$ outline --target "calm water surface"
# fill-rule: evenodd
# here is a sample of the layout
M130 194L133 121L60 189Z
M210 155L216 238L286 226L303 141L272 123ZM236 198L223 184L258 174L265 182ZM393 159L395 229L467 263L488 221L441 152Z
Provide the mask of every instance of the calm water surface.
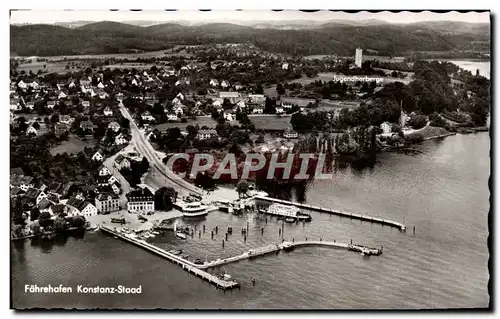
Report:
M213 272L227 272L243 284L241 291L223 292L150 253L98 232L85 234L84 238L59 238L51 242L26 241L14 244L12 250L12 301L16 308L46 307L75 308L236 308L240 309L285 308L305 309L318 308L368 308L372 309L395 308L412 308L487 307L489 299L487 288L488 280L487 218L489 209L490 141L488 133L461 135L426 142L420 146L424 152L416 156L388 153L380 154L374 167L356 171L348 167L336 167L333 181L316 181L308 187L307 201L316 205L338 208L345 211L360 212L404 222L409 226L406 234L388 227L312 212L313 222L306 224L284 224L285 239L318 239L360 243L385 248L380 257L366 257L344 250L317 247L299 248L292 252L267 256L224 266ZM213 259L236 255L248 249L282 241L278 233L282 223L272 219L265 220L252 214L239 217L216 211L204 219L190 222L198 231L184 242L165 232L151 241L162 248L183 250L190 258ZM142 285L142 295L83 295L74 293L65 295L24 294L24 284L57 285L61 283L75 287L79 284L109 286L124 285L133 286ZM221 243L228 225L234 229L223 249ZM249 231L246 241L240 230L248 224ZM211 229L219 225L219 233L211 239ZM204 224L207 232L198 235ZM254 288L251 282L254 277L257 281Z

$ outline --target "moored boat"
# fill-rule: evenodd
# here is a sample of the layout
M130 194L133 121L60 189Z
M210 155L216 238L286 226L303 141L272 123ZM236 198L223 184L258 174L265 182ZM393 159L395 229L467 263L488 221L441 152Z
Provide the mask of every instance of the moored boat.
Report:
M300 212L300 209L294 206L283 205L283 204L276 203L271 205L270 205L268 209L260 209L259 212L262 213L271 215L276 216L278 220L285 219L288 219L290 223L292 218L294 223L296 220L311 221L312 217L308 214Z

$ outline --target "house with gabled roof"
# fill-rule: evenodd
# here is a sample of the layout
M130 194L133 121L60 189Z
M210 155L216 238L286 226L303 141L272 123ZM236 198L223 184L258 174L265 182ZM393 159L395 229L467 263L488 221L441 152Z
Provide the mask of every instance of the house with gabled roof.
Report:
M113 112L111 108L110 107L106 107L103 112L105 116L112 116L113 114Z
M110 175L112 174L110 170L106 167L103 165L102 165L98 168L98 172L99 176L105 176Z
M66 204L69 208L68 216L76 216L78 215L88 217L92 216L97 215L97 208L89 202L80 199L75 196L67 200Z
M101 162L105 159L104 158L102 151L98 150L99 151L96 151L92 157L93 162L94 161L98 161Z
M130 169L131 165L130 160L129 160L124 156L121 154L120 154L115 158L114 165L118 170L126 169Z

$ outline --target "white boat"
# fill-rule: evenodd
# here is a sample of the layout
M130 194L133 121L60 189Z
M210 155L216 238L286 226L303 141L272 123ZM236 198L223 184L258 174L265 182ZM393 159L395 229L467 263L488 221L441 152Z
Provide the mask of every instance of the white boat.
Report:
M309 214L301 213L299 208L292 206L285 205L283 204L275 203L270 205L268 209L260 209L259 211L262 213L273 215L287 219L291 222L291 219L297 220L301 220L310 221L311 217Z
M182 201L177 203L177 205L181 210L183 212L183 216L186 217L194 217L203 216L208 214L208 206L205 205L198 201L196 202L184 202Z
M186 239L187 237L184 233L178 232L176 232L176 236L182 239Z
M151 233L155 235L159 235L160 233L156 231L152 231Z

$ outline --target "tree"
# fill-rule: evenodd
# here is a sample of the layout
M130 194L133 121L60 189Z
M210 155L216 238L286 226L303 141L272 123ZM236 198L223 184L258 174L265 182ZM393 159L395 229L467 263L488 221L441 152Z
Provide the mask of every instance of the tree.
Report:
M53 124L57 123L58 121L59 123L59 114L56 113L52 115L50 119L50 122Z
M282 84L280 83L278 83L276 89L276 90L279 96L280 95L281 95L285 94L285 90Z
M86 220L85 217L78 215L74 217L73 217L70 222L72 227L82 227L86 224Z
M39 217L40 213L39 209L35 207L36 208L33 208L30 212L30 220L33 221L37 220Z
M188 132L188 137L192 139L195 137L196 137L197 133L198 133L198 129L194 126L192 125L188 125L186 128L187 134Z
M119 120L119 123L122 128L129 129L130 127L130 123L129 119L126 118L122 116Z
M142 171L144 174L149 168L149 163L146 157L144 156L141 163Z
M54 222L54 227L56 231L64 231L66 228L67 230L67 222L65 218L63 217L57 217Z
M409 125L413 127L415 129L419 129L424 127L427 123L427 116L423 115L414 115L416 116L412 116L409 122Z
M40 124L37 122L36 122L32 124L33 128L38 129L36 130L40 129Z
M241 196L241 194L246 194L249 189L249 185L247 181L245 180L241 180L237 185L236 189L238 193L239 196Z
M169 187L162 187L155 192L155 209L168 211L172 209L173 208L172 204L175 200L177 196L177 193L173 188Z
M39 221L40 226L45 228L46 227L52 224L51 217L50 213L46 211L42 212L41 212L38 219Z

